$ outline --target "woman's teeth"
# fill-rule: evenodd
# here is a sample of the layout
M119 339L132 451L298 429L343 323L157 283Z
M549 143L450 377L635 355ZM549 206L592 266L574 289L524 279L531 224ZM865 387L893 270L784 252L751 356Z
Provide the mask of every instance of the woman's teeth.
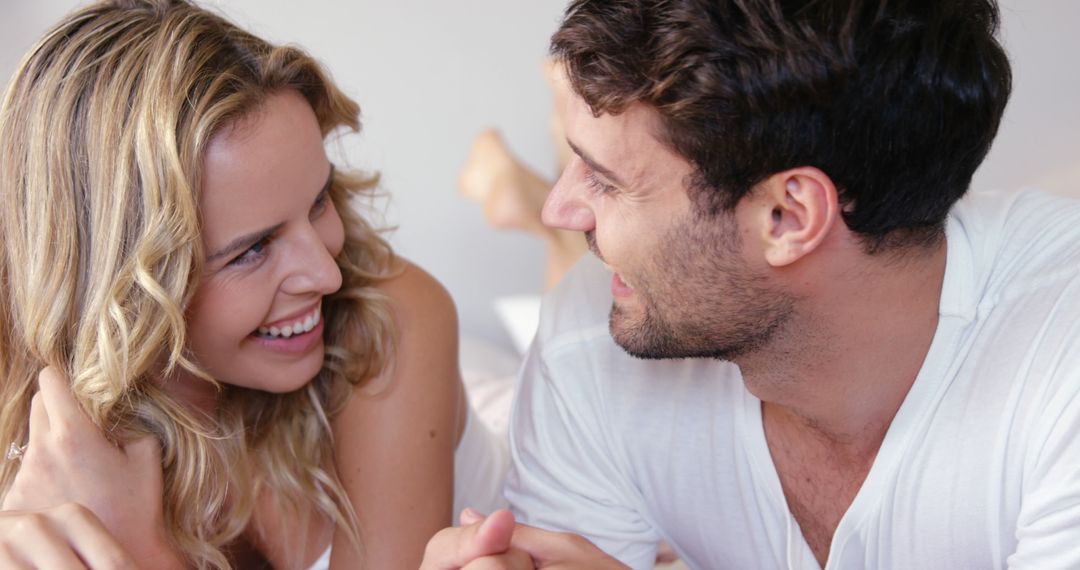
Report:
M310 331L321 321L321 315L320 308L316 308L312 313L290 325L285 326L280 328L276 326L268 327L259 327L257 330L258 335L269 338L288 338L294 335L302 334Z

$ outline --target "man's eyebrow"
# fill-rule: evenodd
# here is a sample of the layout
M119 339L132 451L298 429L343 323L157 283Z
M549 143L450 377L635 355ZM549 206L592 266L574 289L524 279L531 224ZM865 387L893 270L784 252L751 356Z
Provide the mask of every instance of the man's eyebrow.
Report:
M595 172L600 174L605 178L621 187L627 186L614 172L599 163L568 139L567 142L571 149L576 154Z
M208 256L207 263L209 263L226 256L242 248L245 248L274 234L285 224L279 223L270 227L255 231L238 237L232 240L226 245ZM331 164L329 173L325 183L320 189L317 196L329 191L332 184L335 169L333 164Z

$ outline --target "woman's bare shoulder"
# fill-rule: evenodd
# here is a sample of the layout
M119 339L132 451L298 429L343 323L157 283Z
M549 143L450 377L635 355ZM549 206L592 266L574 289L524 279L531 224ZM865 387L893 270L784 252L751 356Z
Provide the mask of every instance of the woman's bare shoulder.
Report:
M456 344L457 328L457 313L452 299L448 291L436 278L419 266L405 259L398 258L392 277L379 284L378 288L390 298L400 335L404 336L424 333L426 329L434 327L437 332L453 332ZM421 330L415 330L418 325Z
M433 390L436 384L447 384L455 392L460 381L458 358L459 342L458 320L454 303L448 291L435 277L417 265L399 257L391 276L376 287L388 297L396 332L390 360L379 375L370 382L361 384L360 393L369 395Z
M333 422L337 468L356 513L366 548L362 559L348 561L348 567L356 566L381 568L418 566L427 539L449 523L453 502L453 455L462 426L464 400L458 367L458 329L456 312L449 293L433 276L409 261L401 261L394 276L378 286L389 298L398 334L389 366L370 384L360 387ZM334 546L348 547L343 536L338 532Z

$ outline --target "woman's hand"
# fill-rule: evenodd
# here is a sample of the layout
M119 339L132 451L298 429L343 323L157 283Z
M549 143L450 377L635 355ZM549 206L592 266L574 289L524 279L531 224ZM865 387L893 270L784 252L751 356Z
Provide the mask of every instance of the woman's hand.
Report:
M72 395L67 380L53 368L46 368L39 374L39 390L31 402L29 439L17 474L3 502L4 515L0 527L0 540L8 549L28 550L16 529L21 529L53 546L64 543L85 561L104 559L124 562L113 550L116 544L142 566L153 567L180 566L166 539L163 520L163 480L159 445L156 439L148 436L119 448L106 439L104 435L85 415ZM104 528L112 536L114 545L100 535Z
M33 511L0 511L0 568L45 568L62 570L73 569L133 569L137 567L132 559L92 512L76 503L66 503L56 507Z

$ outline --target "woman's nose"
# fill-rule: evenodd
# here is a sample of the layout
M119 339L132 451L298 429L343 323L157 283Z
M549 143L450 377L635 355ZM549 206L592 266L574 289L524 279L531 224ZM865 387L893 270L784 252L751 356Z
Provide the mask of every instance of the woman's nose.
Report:
M291 261L292 265L282 287L286 293L297 295L316 293L322 295L329 295L339 290L342 284L342 274L328 246L317 232L310 227L294 250Z

